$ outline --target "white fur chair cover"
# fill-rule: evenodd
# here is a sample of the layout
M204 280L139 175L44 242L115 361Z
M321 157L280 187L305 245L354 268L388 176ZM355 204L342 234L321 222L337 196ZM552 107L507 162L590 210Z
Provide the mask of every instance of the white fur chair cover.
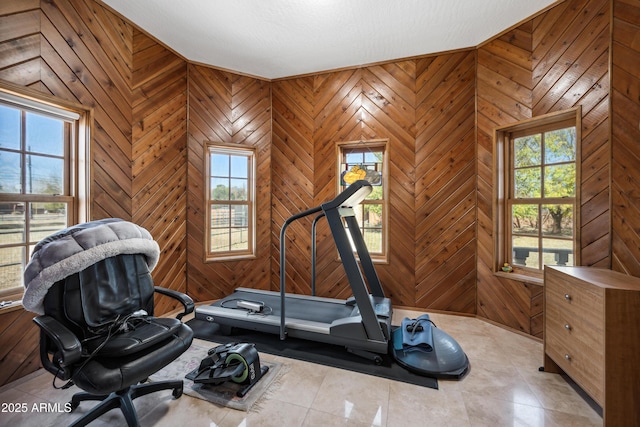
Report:
M119 219L111 218L84 223L64 229L44 239L35 246L31 259L24 270L24 282L25 290L22 303L25 309L40 315L44 314L43 302L48 289L55 283L71 275L81 271L99 261L121 254L142 254L146 256L150 272L156 266L159 259L160 250L158 245L147 230L133 223Z

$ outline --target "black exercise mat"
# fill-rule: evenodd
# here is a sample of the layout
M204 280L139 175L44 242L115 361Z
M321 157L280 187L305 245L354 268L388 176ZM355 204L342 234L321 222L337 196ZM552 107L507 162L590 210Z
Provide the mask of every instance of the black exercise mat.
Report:
M293 338L282 340L276 335L234 328L234 334L226 336L220 333L218 324L196 319L192 319L187 322L194 332L196 338L222 344L230 342L246 342L255 343L257 351L280 356L344 369L426 387L438 389L438 382L436 378L426 377L412 373L395 363L390 355L384 355L382 364L378 365L371 361L349 353L344 347L340 346Z

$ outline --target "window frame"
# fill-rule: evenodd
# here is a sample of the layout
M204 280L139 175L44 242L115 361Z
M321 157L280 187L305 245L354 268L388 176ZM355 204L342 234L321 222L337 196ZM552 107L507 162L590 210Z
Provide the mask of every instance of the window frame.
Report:
M59 119L64 121L64 140L63 155L43 156L63 159L63 195L29 194L24 184L19 193L0 193L0 203L18 202L24 204L24 240L18 244L0 243L1 248L23 247L23 268L28 263L32 248L38 241L30 241L30 219L28 213L31 203L65 203L67 207L66 218L67 227L86 221L90 218L90 183L92 179L90 164L92 127L93 123L93 109L27 88L5 82L0 80L0 104L20 110L21 129L25 130L25 112L33 113ZM24 137L21 130L21 145L19 149L7 149L2 151L18 153L21 159L21 183L25 184L25 161L30 152L23 144ZM24 290L22 280L20 285L12 288L0 290L1 299L20 300Z
M540 268L514 265L512 260L511 209L513 205L518 203L513 203L513 183L514 157L512 153L512 142L514 138L575 126L576 136L575 169L576 188L574 197L560 199L564 202L568 201L574 205L573 212L574 233L573 238L573 265L580 266L580 227L581 161L581 106L567 110L551 113L497 128L494 132L494 225L493 229L494 241L494 251L493 268L494 274L500 275L505 274L502 269L504 263L509 263L513 272L524 280L530 279L537 284L543 279L544 264ZM523 199L534 204L544 205L546 201L558 201L558 198Z
M389 210L389 200L388 193L389 181L388 177L389 139L375 139L371 140L365 140L340 142L336 143L337 171L336 187L337 195L347 187L341 185L341 175L343 171L343 166L346 162L346 157L347 152L367 152L382 151L382 200L363 200L360 205L375 204L380 205L382 210L381 253L370 253L371 258L374 263L388 263L389 252L388 248ZM364 225L359 222L360 230L365 234L363 231Z
M255 147L241 146L209 141L204 144L205 182L205 210L204 263L256 258L256 179L257 151ZM228 200L218 204L241 205L246 205L248 210L248 249L232 250L215 252L211 252L211 206L219 203L211 198L211 155L215 153L229 155L243 156L247 158L248 166L247 201L238 201ZM228 179L232 178L229 173ZM233 228L230 223L229 229Z

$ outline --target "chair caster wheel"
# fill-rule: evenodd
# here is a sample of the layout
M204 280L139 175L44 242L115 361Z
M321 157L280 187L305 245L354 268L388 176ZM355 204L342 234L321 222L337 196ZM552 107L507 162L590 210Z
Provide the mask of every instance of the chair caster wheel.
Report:
M172 396L176 399L180 398L182 396L183 392L183 387L179 387L181 388L177 388L173 389Z
M373 362L374 360L375 365L381 365L383 360L382 357L378 356L375 356Z
M69 411L72 412L79 406L80 402L73 401L69 402Z

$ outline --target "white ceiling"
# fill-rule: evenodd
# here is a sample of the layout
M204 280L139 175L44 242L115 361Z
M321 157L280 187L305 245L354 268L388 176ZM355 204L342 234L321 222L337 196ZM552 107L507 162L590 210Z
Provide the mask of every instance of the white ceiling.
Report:
M107 5L188 60L258 77L270 79L294 76L476 46L545 8L558 0L101 0Z

